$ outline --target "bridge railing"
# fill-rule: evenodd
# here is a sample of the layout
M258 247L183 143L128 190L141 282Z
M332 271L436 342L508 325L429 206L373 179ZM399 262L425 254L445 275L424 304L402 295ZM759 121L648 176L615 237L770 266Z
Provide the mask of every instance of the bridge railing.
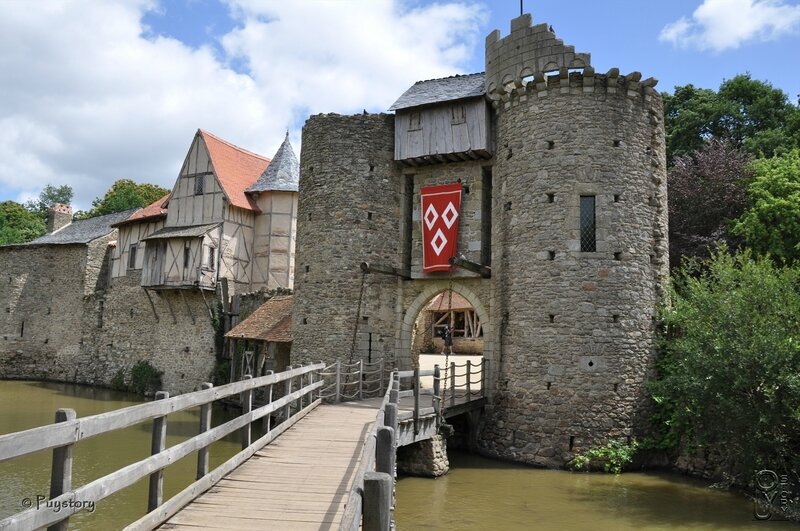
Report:
M167 393L159 392L155 401L78 419L73 409L58 409L55 424L0 436L0 462L47 450L53 450L50 498L52 502L43 507L30 509L0 520L0 530L23 530L47 527L51 530L66 530L69 516L81 510L85 502L97 502L147 477L150 481L147 515L125 528L129 530L151 529L162 523L319 405L318 392L324 382L316 375L325 365L318 363L256 378L251 378L217 387L204 383L203 390L170 398ZM73 445L83 440L140 423L153 420L152 455L84 485L73 489L71 478ZM197 480L163 504L163 476L165 467L194 452L198 452ZM166 427L168 414L197 406L201 408L199 434L185 441L166 448ZM236 430L241 430L243 450L212 471L209 471L208 454L210 445ZM211 428L211 403L237 394L241 396L242 414L234 419ZM259 419L269 419L272 413L284 411L287 420L273 428L268 421L264 422L266 433L255 441L251 440L251 423ZM271 398L273 385L285 384L287 392L282 397L253 410L253 395L256 390L265 389ZM291 387L294 380L299 381L297 390Z
M362 450L359 467L356 472L340 527L340 531L355 531L360 528L364 529L386 531L390 530L391 510L393 503L398 420L399 386L399 379L397 371L392 371L390 380L391 384L386 391L372 428L366 437Z
M326 382L320 393L321 398L327 401L337 403L344 400L356 400L384 396L386 388L386 370L384 360L382 357L378 362L365 362L361 360L351 363L346 363L340 360L328 365L319 373Z

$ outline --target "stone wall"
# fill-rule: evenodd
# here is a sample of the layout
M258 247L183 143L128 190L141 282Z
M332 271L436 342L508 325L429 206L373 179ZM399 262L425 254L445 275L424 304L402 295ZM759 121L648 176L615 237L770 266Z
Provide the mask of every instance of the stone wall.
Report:
M352 360L385 358L390 364L394 363L393 341L398 279L387 275L363 274L359 266L363 262L398 266L400 254L399 232L401 181L393 163L394 124L392 115L367 115L345 116L330 114L311 116L303 130L298 217L292 364L322 360L349 359L356 339L358 351Z
M409 445L397 448L397 459L396 463L398 474L402 474L437 478L449 472L449 462L447 454L447 441L443 435L435 435L431 438Z
M614 438L634 436L644 427L643 414L647 401L644 383L653 366L655 345L654 314L667 274L665 147L661 101L651 82L639 83L640 75L619 76L614 70L601 77L588 68L583 72L523 84L509 93L503 90L490 94L496 100L498 147L493 174L504 184L494 189L493 228L493 318L498 324L496 340L501 353L497 386L480 442L483 453L548 466L560 466L575 453ZM596 252L580 252L579 200L582 195L596 196Z

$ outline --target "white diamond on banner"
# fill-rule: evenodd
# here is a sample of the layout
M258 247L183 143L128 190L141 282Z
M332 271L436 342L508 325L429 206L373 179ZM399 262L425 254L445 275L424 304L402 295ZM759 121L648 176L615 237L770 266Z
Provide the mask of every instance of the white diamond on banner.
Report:
M438 229L431 241L431 246L438 257L446 245L447 244L447 240L443 233L441 229Z
M446 225L449 230L457 219L459 215L457 210L452 202L450 202L442 215L442 218Z
M436 210L431 203L425 213L424 218L428 230L432 230L433 225L437 220L439 216Z

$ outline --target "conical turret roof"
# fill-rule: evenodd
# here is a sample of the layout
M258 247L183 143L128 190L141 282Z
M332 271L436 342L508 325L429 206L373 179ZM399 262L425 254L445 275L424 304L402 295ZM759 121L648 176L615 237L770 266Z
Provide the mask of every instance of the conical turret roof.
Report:
M269 164L257 181L246 190L248 192L285 191L297 192L299 188L299 163L289 140L287 131L286 137Z

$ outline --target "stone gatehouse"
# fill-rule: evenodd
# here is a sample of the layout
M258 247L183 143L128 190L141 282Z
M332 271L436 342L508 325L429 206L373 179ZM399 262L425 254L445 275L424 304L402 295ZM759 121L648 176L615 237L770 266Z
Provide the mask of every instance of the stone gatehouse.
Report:
M417 82L389 109L395 114L313 115L304 126L301 159L292 361L384 358L404 370L412 366L411 345L417 316L433 297L449 289L469 300L483 327L484 357L489 363L489 402L480 435L479 447L486 454L547 466L560 466L578 451L614 438L635 436L642 427L641 416L647 404L644 382L654 362L654 316L668 272L667 248L666 165L662 103L653 80L635 72L622 76L616 67L598 74L588 56L561 42L546 24L533 25L529 14L511 22L511 33L502 39L498 30L486 37L486 72ZM463 267L440 273L423 272L420 193L422 186L461 183L460 227L456 243Z

